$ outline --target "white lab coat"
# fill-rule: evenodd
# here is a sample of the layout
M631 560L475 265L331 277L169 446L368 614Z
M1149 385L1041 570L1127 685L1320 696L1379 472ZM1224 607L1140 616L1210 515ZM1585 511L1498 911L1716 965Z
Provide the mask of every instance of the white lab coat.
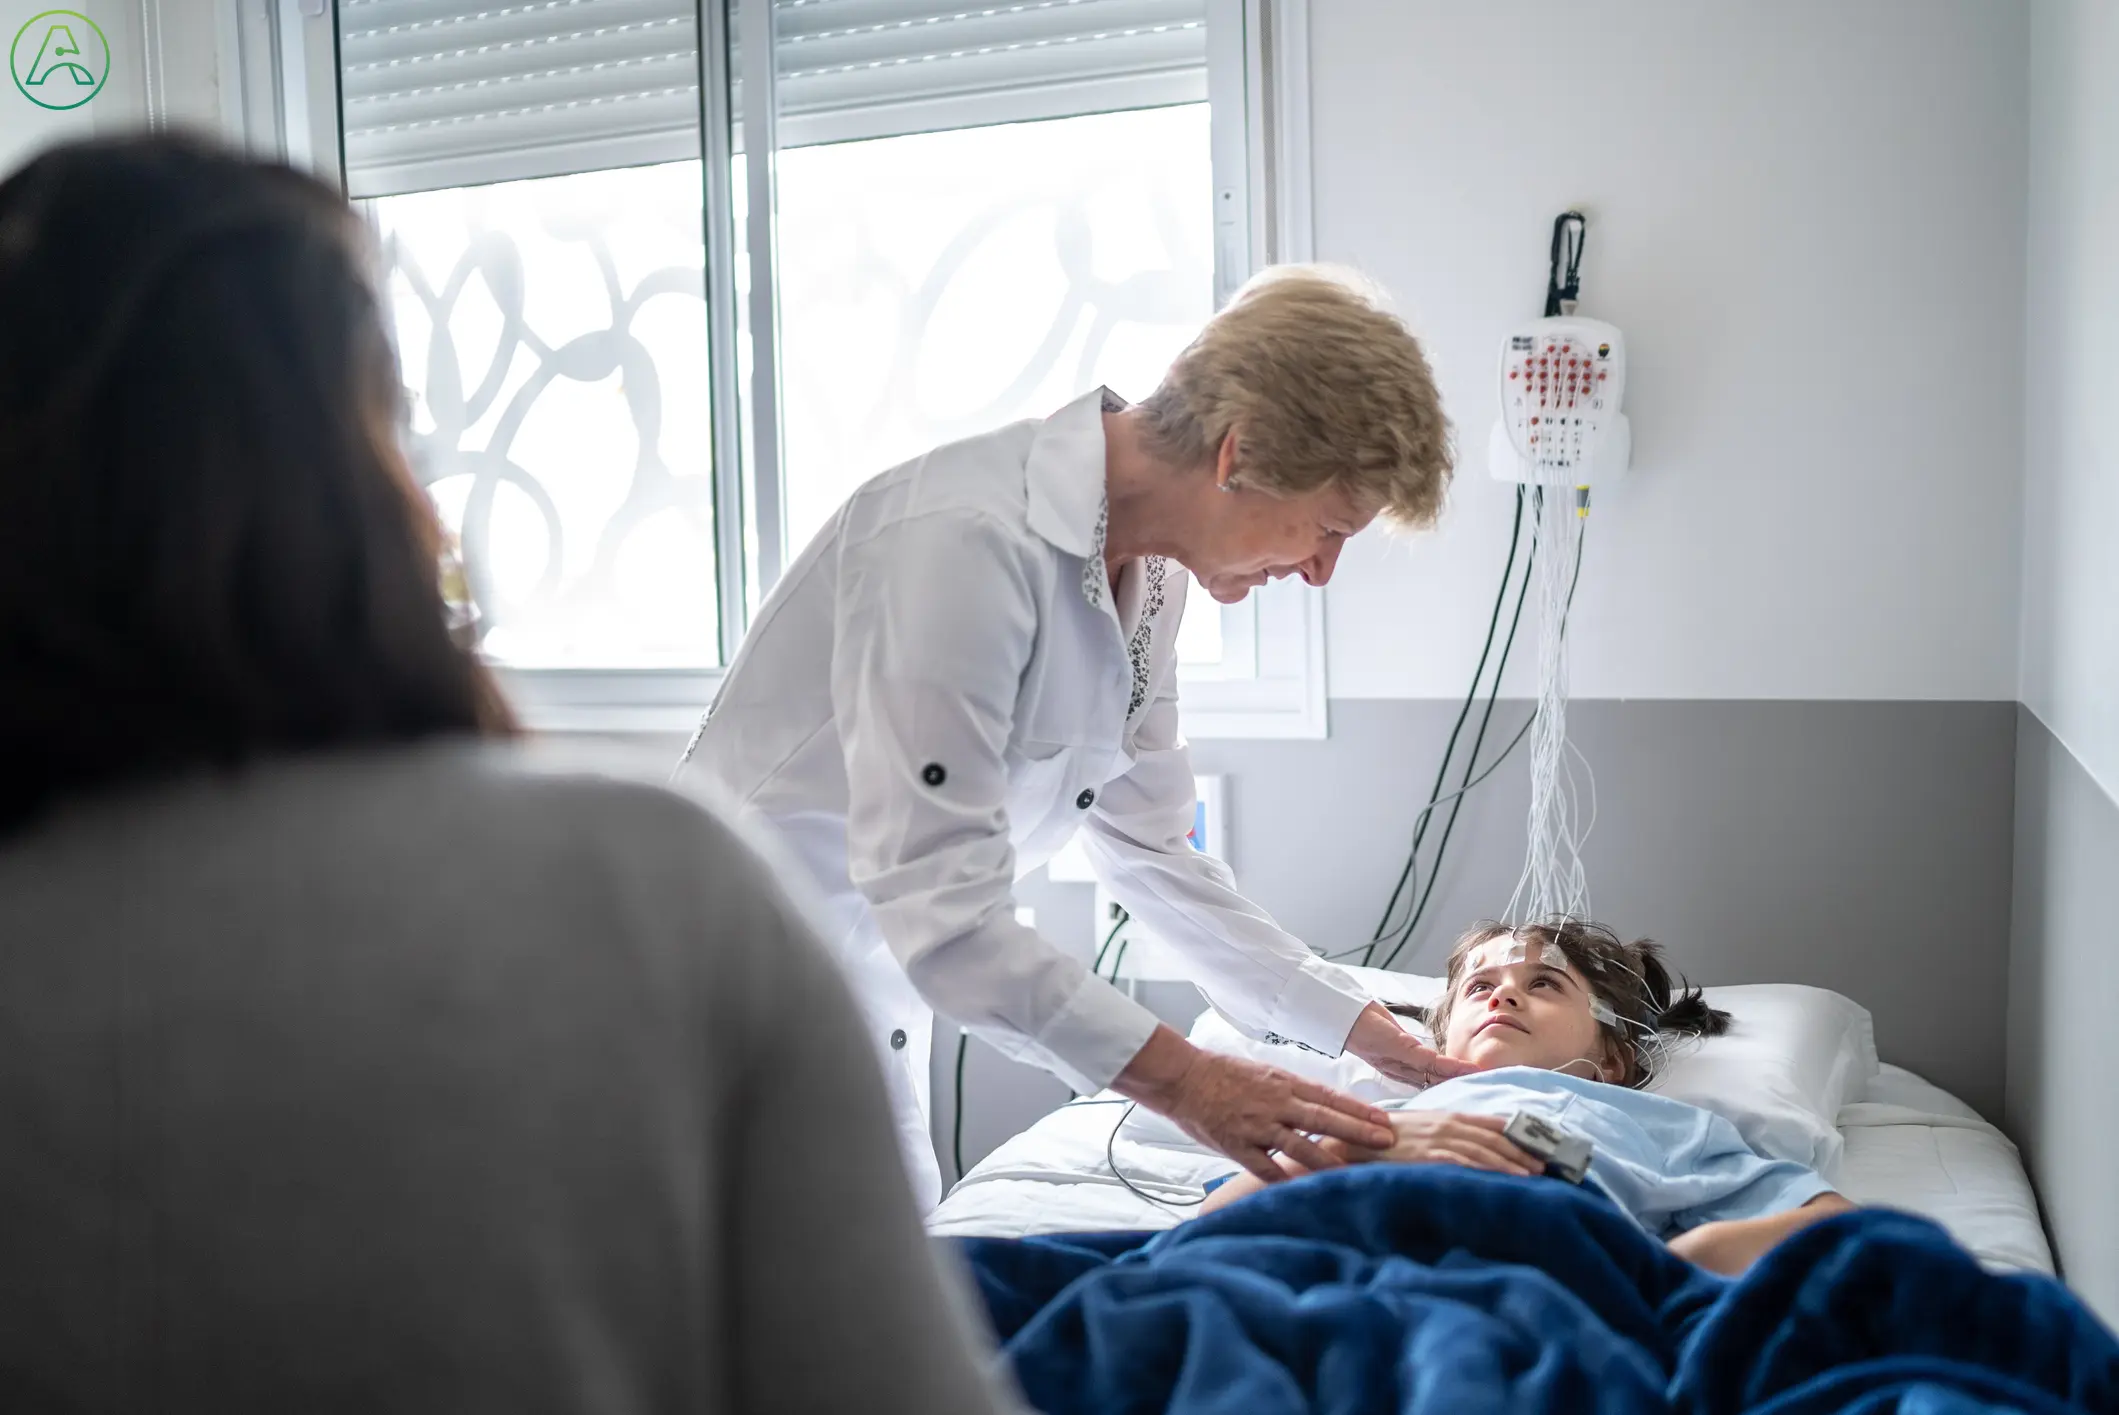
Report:
M1196 787L1178 721L1175 654L1187 576L1166 561L1159 597L1146 561L1130 563L1113 598L1101 559L1105 457L1100 390L1054 414L950 445L880 475L855 493L786 573L766 602L686 756L686 768L775 828L823 889L829 930L872 1022L915 1192L930 1208L941 1192L927 1109L932 1006L1007 1054L1049 1069L1085 1094L1109 1084L1157 1025L1152 1014L1015 920L1011 887L1081 830L1090 862L1118 902L1188 959L1207 997L1238 1026L1336 1054L1368 996L1349 974L1317 956L1236 891L1226 867L1188 846ZM789 1045L801 1045L800 999L789 999Z

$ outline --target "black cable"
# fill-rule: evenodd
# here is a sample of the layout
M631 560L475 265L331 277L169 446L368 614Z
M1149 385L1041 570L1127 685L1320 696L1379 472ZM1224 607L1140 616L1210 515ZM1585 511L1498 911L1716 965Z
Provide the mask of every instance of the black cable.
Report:
M1119 1118L1107 1140L1106 1159L1111 1172L1127 1190L1146 1201L1167 1207L1178 1208L1196 1207L1206 1201L1204 1193L1199 1200L1179 1201L1161 1199L1147 1193L1134 1184L1118 1167L1115 1156L1116 1136L1137 1107L1137 1102L1129 1102ZM1101 972L1103 959L1119 932L1129 920L1129 915L1122 908L1096 957L1094 971ZM1130 937L1118 942L1117 951L1112 960L1110 979L1115 984L1122 970L1124 956L1132 941Z
M1092 972L1101 975L1104 960L1118 934L1130 920L1130 914L1122 907L1117 907L1115 920L1105 937L1092 963Z
M1409 942L1416 932L1420 921L1424 917L1429 900L1438 881L1442 862L1456 821L1457 807L1453 806L1450 819L1445 826L1434 869L1430 873L1427 889L1423 894L1400 947ZM1564 639L1567 621L1575 588L1578 584L1581 565L1581 551L1578 543L1577 562L1572 574L1568 596L1557 633ZM1486 729L1486 721L1482 720L1480 731L1474 743L1473 754L1475 760ZM1519 600L1516 613L1519 622L1523 603ZM1489 720L1493 707L1493 700L1489 699L1487 714ZM1512 643L1516 627L1512 623L1510 638ZM1530 722L1535 724L1536 716L1535 709ZM1523 734L1520 730L1516 740L1520 741ZM1504 663L1508 649L1504 648ZM1541 502L1543 491L1541 487L1540 492Z
M1384 964L1387 969L1399 952L1414 937L1439 877L1442 863L1456 819L1457 809L1461 806L1463 790L1459 790L1457 803L1452 807L1451 817L1445 826L1433 869L1430 871L1427 889L1422 895L1413 917L1400 941ZM1564 640L1571 615L1571 606L1579 581L1583 558L1583 548L1586 541L1586 525L1576 547L1577 559L1572 571L1569 588L1558 627L1556 632ZM1490 696L1486 714L1472 748L1472 756L1474 763L1493 708L1493 700ZM1521 729L1500 758L1492 765L1497 766L1523 737L1536 718L1534 710L1531 720ZM1511 624L1509 644L1504 646L1503 657L1504 668L1515 633L1515 625ZM1522 609L1522 601L1520 597L1515 615L1519 622ZM1528 582L1528 572L1526 572L1526 590ZM1544 489L1540 488L1540 498Z
M1455 822L1456 810L1453 806L1451 820L1446 825L1434 868L1431 872L1427 888L1420 901L1401 947L1415 935L1420 921L1424 917L1429 899L1438 881L1442 862ZM1564 641L1571 610L1572 600L1579 582L1582 560L1582 545L1577 541L1577 562L1571 573L1570 585L1557 632ZM1479 737L1483 739L1486 724L1482 721ZM1479 742L1475 740L1473 755L1476 760ZM1493 704L1490 699L1488 711L1490 717ZM1515 740L1520 741L1523 734L1520 730ZM1536 717L1535 710L1530 721L1534 724ZM1520 617L1521 601L1516 614ZM1582 539L1586 541L1586 525ZM1515 632L1511 627L1511 641ZM1504 648L1504 662L1508 652Z
M960 1029L955 1070L955 1102L953 1116L953 1156L956 1179L960 1181L964 1176L963 1143L963 1106L966 1060L969 1036L968 1032Z
M964 1101L968 1031L960 1030L955 1069L955 1092L953 1116L953 1156L957 1180L964 1178L963 1148L962 1144ZM1092 971L1100 974L1105 954L1131 916L1120 907L1116 920L1106 935L1093 963ZM1123 946L1119 956L1122 962Z
M1548 286L1544 314L1549 318L1564 314L1563 303L1572 303L1579 298L1579 271L1586 239L1586 220L1580 212L1568 211L1555 218L1551 244Z
M1476 698L1513 569L1522 521L1524 487L1519 485L1509 558L1496 599L1479 664L1447 744L1428 803L1416 818L1414 843L1370 943L1361 949L1364 965L1373 963L1376 949L1387 939L1397 939L1382 966L1388 969L1417 932L1434 891L1466 793L1507 759L1535 721L1535 712L1486 771L1474 772L1505 673L1532 573L1531 563L1527 563L1510 629L1459 789L1444 796L1442 792L1461 731ZM1545 317L1558 317L1579 297L1581 264L1586 244L1586 220L1581 212L1569 210L1555 218L1551 237ZM1452 804L1424 890L1419 883L1419 853L1434 811L1445 802ZM1411 916L1400 931L1391 919L1409 883L1416 898ZM1581 567L1580 548L1559 631L1563 634ZM1537 506L1542 513L1544 488L1537 489ZM1534 538L1530 561L1535 562L1536 543ZM1586 508L1586 490L1580 504Z
M1479 688L1492 648L1511 579L1520 542L1524 507L1524 486L1518 485L1509 554L1491 614L1485 641L1468 691L1452 730L1431 791L1428 806L1419 815L1406 862L1369 944L1365 946L1364 967L1371 963L1375 948L1397 931L1390 921L1402 896L1416 876L1418 858L1432 811L1445 798L1442 793L1461 731L1478 696Z
M1537 714L1533 711L1498 756L1465 785L1430 802L1416 817L1416 824L1443 805L1464 795L1487 779L1502 766L1535 724ZM1334 961L1373 949L1378 940L1326 955L1329 960ZM1418 875L1414 873L1414 886L1418 889Z
M1106 1154L1107 1164L1112 1173L1127 1190L1143 1200L1168 1208L1191 1208L1201 1206L1209 1196L1203 1193L1199 1199L1182 1201L1164 1199L1148 1194L1133 1183L1118 1167L1115 1158L1115 1143L1117 1135L1137 1107L1137 1103L1129 1103L1114 1127L1107 1141Z
M1458 735L1478 697L1481 683L1513 575L1525 497L1525 487L1517 486L1516 518L1508 561L1490 618L1486 643L1443 757L1428 805L1418 816L1413 846L1400 877L1400 890L1411 881L1408 903L1414 906L1412 915L1403 926L1389 924L1389 915L1395 908L1397 892L1364 957L1364 965L1372 964L1376 947L1395 938L1390 957L1395 958L1416 925L1420 913L1415 896L1420 896L1419 852L1432 819L1432 812L1444 803L1460 798L1469 788L1468 781L1456 791L1444 794L1443 789L1453 762ZM1512 652L1515 627L1513 620L1488 696L1486 719L1490 719L1494 700L1505 677L1505 671ZM1518 622L1534 564L1535 540L1526 563L1518 591L1515 618ZM1468 779L1476 763L1477 745L1465 770ZM1440 865L1439 857L1429 872L1430 882ZM1485 725L1483 720L1478 739L1483 740Z
M1522 527L1523 487L1518 485L1515 515L1508 558L1490 617L1489 626L1474 676L1451 733L1430 794L1429 806L1418 817L1406 865L1396 883L1367 949L1364 966L1371 960L1375 946L1396 932L1391 919L1410 879L1416 881L1418 853L1424 841L1427 819L1433 808L1444 798L1441 794L1462 728L1477 697L1513 572Z
M1534 537L1516 599L1501 657L1485 706L1465 770L1467 784L1473 771L1501 689L1534 572L1537 543ZM1404 929L1381 966L1388 970L1416 933L1441 873L1448 845L1463 804L1463 793L1461 789L1451 805L1425 886ZM1533 499L1533 518L1541 517L1544 489L1539 487Z

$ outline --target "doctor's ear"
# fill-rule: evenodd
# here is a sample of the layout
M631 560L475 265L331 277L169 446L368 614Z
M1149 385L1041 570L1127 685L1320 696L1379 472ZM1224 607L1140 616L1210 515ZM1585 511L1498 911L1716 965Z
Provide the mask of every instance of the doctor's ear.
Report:
M1234 479L1237 473L1240 442L1238 430L1232 427L1225 435L1217 451L1214 476L1219 490L1226 493L1235 490Z

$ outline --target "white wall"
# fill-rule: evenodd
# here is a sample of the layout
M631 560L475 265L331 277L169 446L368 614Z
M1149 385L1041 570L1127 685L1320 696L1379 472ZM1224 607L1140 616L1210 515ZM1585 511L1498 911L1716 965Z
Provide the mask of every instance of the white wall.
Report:
M137 66L129 66L109 22L117 19L120 7L116 0L97 5L85 2L73 7L104 27L112 46L112 70L102 92L80 108L62 112L50 111L30 102L17 88L11 77L0 77L0 176L7 175L48 145L94 135L99 117L109 109L125 107L125 92L139 84ZM23 27L34 17L54 6L41 0L0 0L0 60L4 60Z
M85 15L101 29L111 49L111 68L103 90L79 109L54 113L27 100L11 81L0 76L0 179L53 143L132 131L153 123L217 131L222 126L218 49L220 33L216 0L64 0L63 7ZM0 59L28 20L55 7L49 0L0 0Z
M1450 513L1438 532L1395 541L1371 534L1351 544L1328 600L1332 694L1355 697L1451 697L1463 691L1505 548L1510 491L1484 476L1494 348L1510 321L1538 313L1551 216L1573 203L1591 214L1583 312L1616 320L1629 334L1636 477L1599 502L1574 626L1574 692L1583 697L2014 699L2019 611L2055 632L2023 652L2023 696L2112 779L2119 778L2115 685L2083 682L2097 628L2085 611L2116 573L2077 553L2065 578L2019 562L2028 8L1989 0L1765 0L1707 5L1674 0L1311 0L1315 248L1382 278L1430 342L1465 455ZM110 35L117 57L108 90L76 115L50 115L0 88L0 174L50 140L144 122L148 89L139 3L78 0ZM177 120L210 125L220 113L213 0L160 0L162 108ZM2049 455L2032 502L2041 522L2084 536L2091 461L2076 458L2063 484ZM2086 200L2088 170L2042 187L2046 205ZM2071 257L2081 280L2106 280L2082 227ZM43 0L0 0L4 40ZM2079 388L2118 356L2067 365ZM1541 22L1570 25L1565 42L1549 41ZM2076 101L2112 103L2081 82Z
M2021 698L2115 799L2119 799L2119 553L2119 446L2111 423L2119 408L2119 125L2119 7L2106 0L2043 0L2033 8L2029 262L2026 381L2026 468Z
M1993 0L1511 0L1311 0L1316 251L1380 277L1431 344L1464 456L1452 508L1439 532L1394 544L1372 535L1352 543L1328 599L1333 695L1447 697L1464 691L1505 551L1510 490L1486 478L1482 453L1495 408L1492 367L1506 325L1541 312L1551 218L1577 203L1590 215L1582 310L1627 330L1636 475L1595 511L1573 635L1574 693L1586 697L2015 699L2017 686L2027 7Z

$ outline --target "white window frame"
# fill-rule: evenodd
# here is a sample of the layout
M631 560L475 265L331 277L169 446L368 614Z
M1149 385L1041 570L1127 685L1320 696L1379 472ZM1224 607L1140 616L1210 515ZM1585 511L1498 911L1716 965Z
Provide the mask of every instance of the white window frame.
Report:
M1257 267L1312 258L1308 0L1209 0L1209 97L1217 115L1241 110L1242 123L1214 123L1216 307ZM771 278L772 164L749 163L753 420L747 449L741 442L732 380L715 379L716 531L724 663L747 630L753 587L769 591L787 558L781 528L775 287ZM334 0L215 0L224 119L232 137L260 154L283 157L343 187ZM1183 722L1193 739L1327 737L1324 593L1291 579L1271 583L1248 597L1249 614L1225 617L1224 634L1254 671L1203 669L1182 679ZM718 689L725 671L500 669L499 675L527 725L541 731L688 733ZM720 122L703 123L707 182L709 287L733 289L729 226L726 22L741 25L747 93L770 89L770 0L740 0L734 16L702 0L703 101L724 104ZM709 322L715 367L734 367L734 310L711 300ZM745 151L772 151L773 104L744 103ZM742 475L746 464L766 470L754 479Z
M1311 173L1308 0L1209 0L1210 102L1243 102L1242 152L1233 154L1222 147L1229 126L1215 125L1217 203L1223 198L1232 172L1241 178L1244 249L1217 258L1217 308L1250 272L1268 264L1310 261L1313 257ZM1255 673L1247 677L1191 677L1181 682L1183 726L1192 739L1325 738L1329 735L1324 592L1290 577L1253 591ZM1242 19L1240 50L1222 49L1236 31L1230 21ZM1240 86L1232 85L1232 60L1242 63Z

